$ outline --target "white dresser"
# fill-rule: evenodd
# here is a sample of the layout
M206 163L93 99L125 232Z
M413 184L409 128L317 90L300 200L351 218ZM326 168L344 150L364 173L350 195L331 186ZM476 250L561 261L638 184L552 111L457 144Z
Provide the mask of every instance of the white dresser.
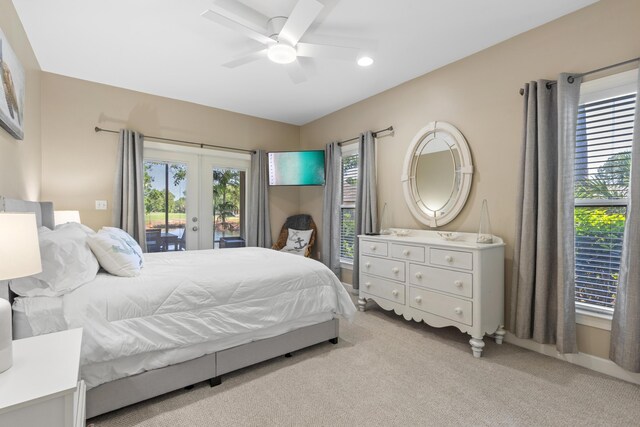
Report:
M456 233L456 241L446 241L434 231L411 230L408 236L359 236L360 260L360 285L358 307L364 312L367 300L373 300L385 310L392 310L409 320L422 321L434 327L454 326L471 336L470 343L475 357L480 357L484 346L484 334L492 334L498 344L502 343L505 332L503 328L504 296L504 242L495 236L493 244L476 244L477 233Z
M82 334L82 329L74 329L66 331L16 340L13 343L13 366L5 372L0 373L0 426L84 427L85 423L85 383L79 379L79 369Z

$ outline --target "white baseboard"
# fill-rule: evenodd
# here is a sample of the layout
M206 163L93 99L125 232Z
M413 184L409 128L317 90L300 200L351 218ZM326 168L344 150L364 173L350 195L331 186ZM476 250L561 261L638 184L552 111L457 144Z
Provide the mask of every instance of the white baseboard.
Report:
M562 360L629 382L636 384L640 384L640 373L633 373L626 370L617 365L613 361L584 353L570 354L561 354L557 352L555 345L541 344L528 339L522 339L518 338L510 332L507 332L504 338L505 342L511 343L520 347Z

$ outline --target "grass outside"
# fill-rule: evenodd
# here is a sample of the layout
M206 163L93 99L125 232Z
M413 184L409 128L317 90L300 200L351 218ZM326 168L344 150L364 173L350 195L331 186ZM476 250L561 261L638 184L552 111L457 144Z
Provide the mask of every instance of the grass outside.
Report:
M152 212L145 214L145 220L146 228L155 228L164 226L165 220L165 212ZM178 228L183 226L186 222L186 213L169 213L169 224L170 228ZM227 223L230 224L236 230L239 226L239 217L227 217ZM212 223L214 220L213 215L211 219ZM220 224L220 221L216 221L216 224Z
M146 228L153 228L158 227L164 225L165 221L165 212L152 212L145 214L145 220ZM185 224L186 220L186 213L169 213L169 224L177 226Z

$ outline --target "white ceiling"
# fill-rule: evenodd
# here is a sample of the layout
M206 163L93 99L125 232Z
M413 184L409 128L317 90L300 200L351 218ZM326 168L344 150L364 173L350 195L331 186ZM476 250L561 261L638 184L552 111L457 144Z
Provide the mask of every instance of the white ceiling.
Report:
M282 66L264 59L231 70L220 65L243 52L260 48L259 43L203 18L199 15L212 5L211 0L13 0L41 67L45 71L274 120L301 125L390 88L595 2L590 0L320 0L326 7L301 41L315 43L350 43L364 48L376 61L370 68L362 68L351 62L328 59L313 59L307 81L299 84L292 83ZM267 16L289 15L297 0L240 0Z

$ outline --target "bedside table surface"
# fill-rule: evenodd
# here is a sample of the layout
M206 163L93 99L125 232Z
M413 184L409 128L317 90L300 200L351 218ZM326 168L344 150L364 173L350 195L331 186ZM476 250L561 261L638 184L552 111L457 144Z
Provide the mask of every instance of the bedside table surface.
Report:
M82 335L82 328L70 330L27 338L13 341L13 366L4 372L0 373L0 414L22 405L52 398L76 389L79 376L79 365Z

